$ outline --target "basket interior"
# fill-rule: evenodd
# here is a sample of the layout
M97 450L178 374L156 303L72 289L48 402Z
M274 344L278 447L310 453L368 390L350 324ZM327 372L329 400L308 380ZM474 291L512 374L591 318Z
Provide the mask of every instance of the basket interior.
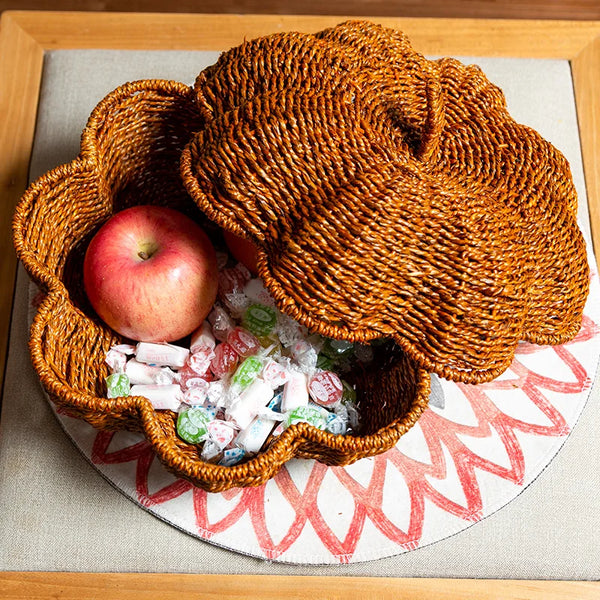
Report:
M26 246L35 255L35 261L23 260L34 278L52 292L39 310L32 332L32 358L45 388L58 406L101 429L140 429L139 407L128 399L107 399L103 380L109 372L104 357L111 346L124 340L100 321L87 300L83 286L83 261L90 239L112 214L136 204L165 205L181 211L201 224L218 247L222 242L218 227L207 219L188 195L178 174L181 151L189 141L199 119L190 95L149 89L132 93L122 93L107 97L91 116L82 138L82 153L75 161L44 176L30 189L28 202L20 210L27 208L23 236ZM398 440L396 426L410 411L418 416L426 403L425 374L393 343L383 343L376 348L376 359L367 367L354 370L346 378L356 385L361 427L353 436L370 436L388 428L382 447ZM178 439L175 432L175 413L155 411L153 426L161 430L156 439L168 440L176 449L176 465L168 467L204 486L204 479L196 480L182 466L188 463L196 468L199 461L199 448ZM331 464L345 464L365 455L377 453L378 439L371 440L357 453L345 445L331 449L320 440L303 439L296 442L299 456L323 459ZM264 473L271 475L281 466L275 461Z

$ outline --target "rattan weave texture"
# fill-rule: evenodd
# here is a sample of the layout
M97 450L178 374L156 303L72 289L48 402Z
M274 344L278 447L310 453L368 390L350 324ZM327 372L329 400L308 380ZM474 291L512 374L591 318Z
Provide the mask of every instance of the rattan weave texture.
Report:
M98 429L141 431L168 470L211 492L266 483L290 458L312 458L331 465L344 465L392 448L428 405L430 375L397 349L368 371L352 374L359 392L362 429L359 436L336 436L303 423L290 427L261 454L232 468L202 462L199 447L182 441L176 434L176 413L155 410L144 396L107 399L104 378L109 373L104 358L111 345L124 341L99 320L87 302L82 283L82 264L87 244L97 229L114 213L130 205L150 203L168 205L191 216L210 230L210 225L186 193L179 176L180 153L200 125L192 88L175 82L155 80L127 83L108 95L94 110L82 135L82 150L77 160L48 172L30 186L16 208L13 230L16 252L32 278L45 293L33 321L30 339L32 361L41 383L59 410L85 420Z
M462 382L488 381L508 367L519 339L548 344L564 343L578 331L588 288L588 269L584 243L576 222L576 197L568 165L560 153L531 129L515 123L506 110L503 94L477 68L449 59L429 61L413 50L403 34L363 22L350 22L314 35L289 33L252 40L223 54L217 63L200 74L193 88L172 81L150 80L124 84L99 103L84 130L79 158L46 174L30 186L16 209L13 232L16 250L28 272L45 293L32 325L30 345L33 365L50 397L60 409L102 428L142 431L167 469L209 491L263 484L293 457L311 458L339 466L390 449L427 407L431 371ZM154 410L145 397L105 398L106 350L121 339L96 317L83 292L81 263L90 237L114 213L131 204L162 203L181 210L215 233L218 225L252 239L259 246L259 272L282 310L327 336L362 341L383 337L393 338L370 370L352 373L360 395L361 434L338 437L301 423L288 429L261 454L234 468L203 463L197 446L185 443L175 434L175 413Z
M351 21L316 34L285 33L252 40L223 54L215 65L201 72L194 87L204 123L182 155L183 183L204 213L220 225L252 240L259 248L259 273L282 309L312 329L332 337L361 341L390 336L422 367L450 379L472 383L493 379L508 367L520 339L542 344L563 344L579 331L589 280L585 243L576 222L577 200L568 163L560 152L533 130L514 121L508 113L503 93L479 69L448 58L432 61L415 52L404 34L363 21Z

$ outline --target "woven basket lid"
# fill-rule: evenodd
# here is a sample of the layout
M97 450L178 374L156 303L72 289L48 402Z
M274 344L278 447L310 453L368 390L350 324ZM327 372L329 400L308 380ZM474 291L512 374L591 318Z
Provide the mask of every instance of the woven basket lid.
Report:
M509 366L520 339L543 344L563 343L577 334L588 289L588 266L584 241L576 222L577 199L568 163L560 152L530 128L516 123L508 114L503 94L479 69L448 58L431 61L414 51L403 33L358 20L315 34L285 33L252 40L221 55L217 63L200 73L194 87L204 124L182 154L181 169L186 188L202 210L224 228L253 241L259 248L259 273L281 310L323 335L360 342L391 336L419 365L448 379L474 383L493 379Z

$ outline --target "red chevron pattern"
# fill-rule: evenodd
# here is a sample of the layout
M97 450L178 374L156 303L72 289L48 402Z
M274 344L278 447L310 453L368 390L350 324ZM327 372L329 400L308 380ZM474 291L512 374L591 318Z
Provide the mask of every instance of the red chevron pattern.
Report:
M318 463L295 461L263 487L227 491L221 494L209 494L165 473L157 478L156 473L161 471L149 446L143 440L124 444L111 451L118 433L96 432L90 452L91 461L101 469L126 464L135 464L135 501L163 516L168 515L169 502L190 497L187 531L204 539L235 548L231 541L223 542L222 538L235 530L244 531L254 549L240 549L270 560L321 562L323 553L333 562L345 563L356 559L363 537L376 535L398 553L415 548L422 544L431 506L463 522L465 527L489 514L489 500L480 482L481 473L512 484L516 496L528 478L527 463L533 460L521 443L523 436L563 439L570 433L572 422L561 411L555 398L585 395L591 386L591 379L577 349L594 340L600 329L589 317L585 317L579 336L567 345L551 348L522 344L510 369L503 377L489 383L474 386L444 382L448 404L444 410L431 408L419 420L421 443L418 451L404 452L401 444L387 453L344 468L329 468ZM313 543L315 536L322 548L312 548L307 558L295 559L308 529ZM469 447L478 440L496 443L495 457L485 456ZM507 411L499 397L519 393L517 408ZM516 413L525 403L529 402L529 411L522 416ZM453 419L452 399L460 399L454 410L459 418ZM403 501L389 503L390 493ZM539 467L538 473L550 459L550 455ZM449 533L440 531L439 537L446 537Z

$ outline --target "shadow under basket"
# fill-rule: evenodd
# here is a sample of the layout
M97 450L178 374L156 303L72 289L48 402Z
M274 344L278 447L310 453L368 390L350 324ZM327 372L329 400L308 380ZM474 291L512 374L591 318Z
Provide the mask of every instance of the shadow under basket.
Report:
M329 465L345 465L365 457L377 455L393 447L428 406L430 375L397 348L382 361L375 361L368 371L352 373L350 378L356 386L361 429L348 436L332 435L305 423L292 425L259 454L233 467L205 463L200 457L201 446L185 442L176 434L176 412L156 411L145 397L135 396L107 399L104 379L109 373L104 357L112 345L126 341L100 321L88 303L83 290L82 267L84 254L91 237L114 213L134 204L159 204L178 209L200 223L210 235L214 225L206 219L187 194L179 176L179 160L182 151L199 125L192 89L178 82L149 80L124 84L102 100L91 114L82 136L81 152L76 159L49 172L31 184L17 206L13 224L15 249L27 272L45 293L31 327L30 348L33 365L50 399L62 411L103 430L126 430L142 432L167 470L210 492L219 492L234 487L259 486L275 475L286 462L293 458L314 459Z

